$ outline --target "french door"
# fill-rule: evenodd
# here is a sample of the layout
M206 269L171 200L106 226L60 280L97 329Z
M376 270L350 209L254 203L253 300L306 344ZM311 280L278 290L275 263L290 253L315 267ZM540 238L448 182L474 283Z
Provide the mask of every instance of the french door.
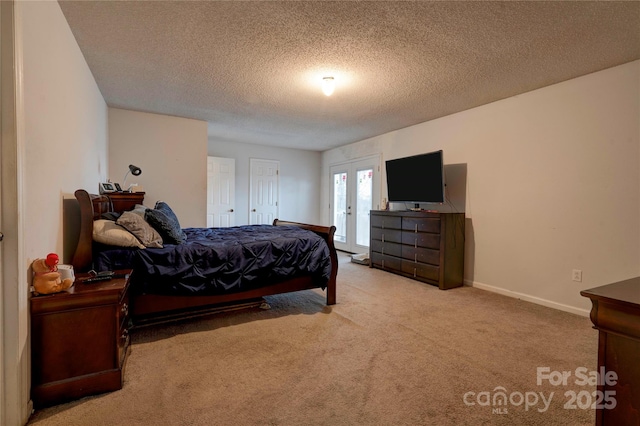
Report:
M331 184L331 191L330 212L332 223L337 228L334 237L334 242L337 249L353 253L363 253L369 251L370 221L370 210L379 209L380 191L380 156L376 155L347 163L330 166Z

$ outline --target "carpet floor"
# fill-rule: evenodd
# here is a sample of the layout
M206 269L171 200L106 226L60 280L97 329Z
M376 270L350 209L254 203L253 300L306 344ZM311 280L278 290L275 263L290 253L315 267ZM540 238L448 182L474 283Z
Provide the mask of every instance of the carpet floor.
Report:
M442 291L429 285L349 262L349 256L340 255L337 296L338 304L327 308L323 291L313 290L266 298L272 309L238 311L165 325L143 328L134 332L122 390L35 411L29 425L477 425L593 425L596 411L585 405L597 387L576 382L575 369L596 370L598 335L587 318L469 287ZM538 384L538 367L553 372L571 372L566 384L553 385L548 379Z

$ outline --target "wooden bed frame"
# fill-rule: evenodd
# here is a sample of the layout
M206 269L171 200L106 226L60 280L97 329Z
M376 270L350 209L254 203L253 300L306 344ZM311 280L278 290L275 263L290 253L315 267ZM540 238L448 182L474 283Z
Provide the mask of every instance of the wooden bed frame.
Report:
M317 288L310 277L297 277L264 287L246 291L222 295L206 296L172 296L132 293L130 310L134 325L140 325L202 315L222 310L235 309L239 307L256 306L263 296ZM86 190L79 189L74 193L80 207L80 232L78 244L72 262L75 272L86 272L92 268L93 240L93 221L100 218L101 214L107 212L128 210L135 206L121 206L120 210L114 210L113 204L108 195L89 194ZM331 305L336 304L336 282L338 263L334 240L335 226L329 227L284 221L274 219L273 226L295 225L314 232L319 235L327 242L330 252L332 270L329 281L326 285L326 304Z

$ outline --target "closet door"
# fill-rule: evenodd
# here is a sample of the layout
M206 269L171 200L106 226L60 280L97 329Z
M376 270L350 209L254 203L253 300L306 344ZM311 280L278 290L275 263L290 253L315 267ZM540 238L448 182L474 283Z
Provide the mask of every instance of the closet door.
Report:
M250 219L249 224L272 224L274 219L278 218L279 184L279 161L274 160L254 159L250 159L250 210L249 217Z
M234 226L235 222L235 159L229 158L214 157L208 156L207 161L207 227L227 227Z

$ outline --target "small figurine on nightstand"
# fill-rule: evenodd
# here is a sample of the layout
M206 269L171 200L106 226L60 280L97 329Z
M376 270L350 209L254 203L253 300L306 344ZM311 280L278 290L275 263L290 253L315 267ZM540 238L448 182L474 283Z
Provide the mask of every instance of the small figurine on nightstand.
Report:
M62 280L57 267L59 260L58 254L51 253L47 255L46 259L35 259L31 265L33 273L33 285L35 294L48 294L60 292L71 287L73 283L73 280L69 278Z

